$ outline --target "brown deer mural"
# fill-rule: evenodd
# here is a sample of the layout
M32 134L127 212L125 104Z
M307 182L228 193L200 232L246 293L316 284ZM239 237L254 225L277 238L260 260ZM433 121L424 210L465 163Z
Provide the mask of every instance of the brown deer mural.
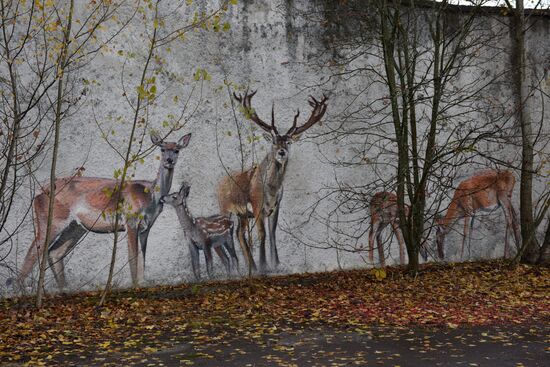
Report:
M234 93L234 98L242 105L248 118L265 131L264 138L272 143L271 149L259 165L256 165L249 170L224 177L218 185L218 199L222 214L232 213L238 216L238 239L250 268L256 271L256 266L251 253L251 241L246 239L245 234L248 230L248 221L250 217L255 218L260 244L260 268L262 272L266 270L265 233L265 218L268 218L271 263L276 267L279 263L276 242L276 230L281 199L283 194L283 183L288 161L290 144L298 139L301 134L321 120L326 111L328 98L324 95L319 101L310 96L309 104L313 108L309 118L302 126L297 126L297 121L300 113L299 109L294 117L292 127L284 134L280 134L275 124L274 111L274 106L272 107L271 126L260 118L252 107L251 100L255 93L246 91L244 95L238 95Z
M466 239L471 242L471 227L473 226L475 215L477 211L491 211L498 207L502 208L506 222L506 227L504 253L505 258L508 254L509 250L508 243L508 234L511 229L517 246L519 246L520 240L516 213L511 201L512 194L515 184L515 178L511 172L507 170L502 171L489 169L482 171L463 181L458 185L444 218L438 219L438 225L436 233L436 241L439 258L444 259L444 240L446 235L451 229L454 223L460 219L464 218L463 239L460 254L462 259Z
M390 224L393 232L396 236L399 244L399 250L400 264L404 264L404 254L405 246L398 219L398 214L397 197L394 193L383 191L374 194L369 204L371 220L371 227L369 233L369 261L374 262L374 237L376 236L380 265L385 267L385 257L382 238L382 231ZM408 217L409 207L405 205L406 216Z
M371 223L371 227L369 233L369 259L371 263L374 261L374 237L376 237L380 264L383 268L385 265L385 257L381 235L383 230L390 224L392 228L392 231L396 236L400 247L399 252L401 266L405 263L405 254L404 256L405 244L399 223L399 219L397 201L397 197L395 193L383 191L374 194L369 204ZM425 262L428 260L428 251L425 241L420 248L420 254ZM410 207L405 204L405 216L409 217Z
M176 211L181 225L187 237L190 251L193 272L196 279L200 280L199 250L203 250L206 263L206 269L209 277L212 276L213 263L212 256L212 249L214 249L220 258L230 276L232 265L238 266L238 259L235 251L233 239L233 223L229 216L221 215L215 215L207 217L193 217L189 211L187 204L187 200L190 191L190 187L187 183L183 182L179 191L162 197L160 202L168 204L174 207ZM224 250L224 249L230 254L231 262Z
M154 181L136 180L128 181L122 191L122 197L125 207L130 208L133 215L125 216L118 228L114 228L115 197L114 193L119 181L113 179L92 177L70 177L57 179L53 189L56 190L51 234L47 247L49 263L59 287L64 288L66 284L63 259L87 231L98 233L112 233L116 231L127 231L129 262L133 285L137 286L143 278L147 243L149 232L163 208L160 198L169 193L179 152L188 145L192 134L185 135L177 142L165 142L153 133L150 141L161 149L161 157L157 177ZM28 276L37 260L46 241L45 237L50 187L45 187L42 193L36 196L33 200L35 227L35 238L28 250L17 279L19 284ZM8 279L7 285L12 283L14 279Z

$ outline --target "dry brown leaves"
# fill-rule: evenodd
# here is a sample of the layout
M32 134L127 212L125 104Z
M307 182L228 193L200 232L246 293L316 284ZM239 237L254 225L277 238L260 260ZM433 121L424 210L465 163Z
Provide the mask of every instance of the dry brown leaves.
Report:
M333 326L356 329L370 325L392 325L399 326L432 325L454 328L464 324L474 325L547 322L550 317L550 269L525 266L510 267L500 262L448 265L426 265L417 277L410 277L400 268L387 268L384 278L370 270L360 270L283 276L146 289L121 291L113 295L107 307L97 309L98 293L84 293L49 297L43 310L34 310L30 299L3 300L0 306L0 362L26 361L33 365L43 365L64 355L97 355L97 350L111 356L115 353L136 350L144 351L140 346L162 345L167 342L185 339L197 343L214 341L236 333L251 340L299 325L329 324Z

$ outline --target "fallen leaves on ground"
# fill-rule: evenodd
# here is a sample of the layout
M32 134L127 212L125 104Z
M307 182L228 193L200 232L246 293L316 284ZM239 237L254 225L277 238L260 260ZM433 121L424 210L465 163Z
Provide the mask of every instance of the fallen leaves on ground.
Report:
M387 268L383 271L360 270L281 276L121 291L113 294L106 307L97 308L99 294L93 293L48 296L44 308L38 312L32 306L33 300L24 298L2 300L0 306L0 362L27 362L33 365L43 365L68 355L92 358L100 363L103 355L111 357L133 351L134 358L140 358L183 339L192 344L211 343L233 335L252 341L299 327L322 325L357 330L373 325L394 326L435 326L454 329L464 325L515 324L547 323L550 318L550 269L523 265L511 267L500 261L443 265L427 264L416 277L409 276L403 268Z

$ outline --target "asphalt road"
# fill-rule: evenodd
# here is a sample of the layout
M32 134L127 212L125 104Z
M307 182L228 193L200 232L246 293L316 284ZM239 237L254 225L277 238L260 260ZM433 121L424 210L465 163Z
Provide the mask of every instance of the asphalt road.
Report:
M141 353L105 356L96 360L93 356L77 361L69 357L64 361L68 365L90 365L97 366L120 365L151 366L308 366L392 366L411 367L442 366L550 366L550 325L503 325L499 326L444 328L397 328L373 327L366 329L335 329L327 326L290 330L252 337L236 334L229 338L218 339L214 333L208 341L176 342L176 337L173 344L147 353Z

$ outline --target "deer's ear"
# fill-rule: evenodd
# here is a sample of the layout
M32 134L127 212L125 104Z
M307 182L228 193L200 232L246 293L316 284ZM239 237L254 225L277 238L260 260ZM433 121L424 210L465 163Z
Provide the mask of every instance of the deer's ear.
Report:
M273 142L274 140L272 134L268 133L264 133L263 136L265 140L269 142Z
M162 140L158 134L159 133L153 132L152 131L150 135L151 141L154 145L160 146L162 142Z
M189 195L190 187L186 182L182 182L182 184L178 193L186 197Z
M291 135L291 138L290 136L289 142L296 142L300 139L301 135L302 134L298 134L296 135Z
M178 194L182 194L184 193L186 188L189 187L184 183L186 182L182 182L180 189L180 191L178 191Z
M190 141L191 137L192 134L191 133L184 135L178 142L179 148L181 149L187 147Z

